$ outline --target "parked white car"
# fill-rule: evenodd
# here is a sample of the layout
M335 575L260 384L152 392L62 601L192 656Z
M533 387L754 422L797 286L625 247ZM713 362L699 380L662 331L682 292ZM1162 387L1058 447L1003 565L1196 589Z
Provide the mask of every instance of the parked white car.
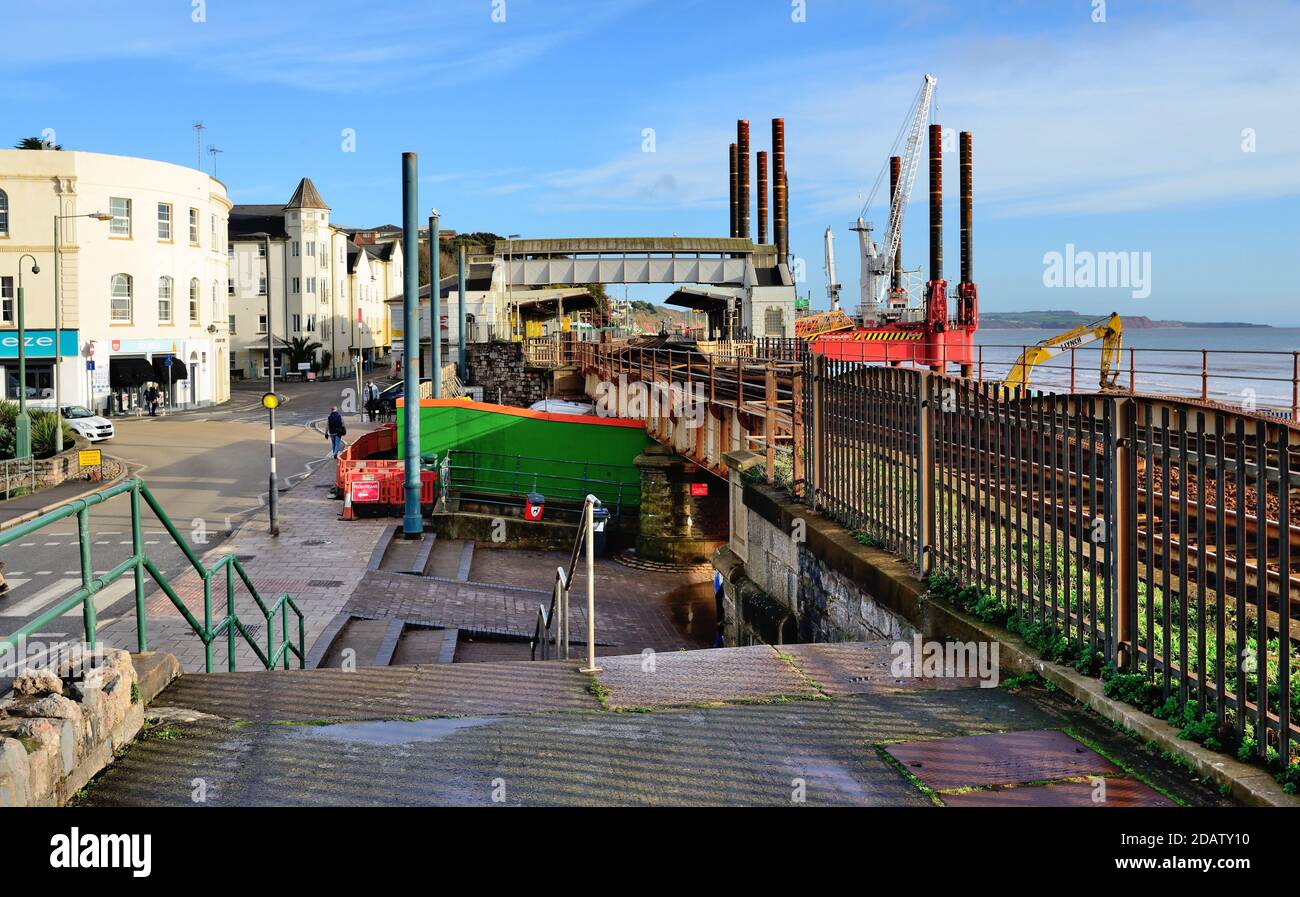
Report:
M91 442L98 442L113 438L115 434L113 423L106 418L99 416L82 406L63 406L62 413L64 418L68 425L79 435Z
M533 403L529 410L541 411L549 413L569 415L594 415L594 404L550 398Z

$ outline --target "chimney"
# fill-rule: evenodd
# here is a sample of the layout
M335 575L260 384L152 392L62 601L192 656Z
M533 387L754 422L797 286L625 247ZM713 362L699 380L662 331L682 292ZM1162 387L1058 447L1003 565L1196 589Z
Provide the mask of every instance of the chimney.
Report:
M773 227L774 241L777 247L778 263L788 260L788 210L787 206L788 200L785 163L785 138L784 119L775 117L772 121L773 187Z
M757 154L756 170L757 178L757 217L757 243L766 245L768 237L768 153L760 150Z
M942 126L935 124L929 127L930 185L930 276L925 289L925 317L927 329L933 332L941 332L948 328L948 312L946 283L943 279L942 238ZM932 366L937 370L943 370L943 362L937 362Z
M737 120L737 155L739 167L738 184L739 205L738 210L738 237L749 239L751 235L750 224L750 124L748 120Z
M901 237L893 261L893 266L891 276L891 292L896 294L903 289L903 270L901 260ZM889 161L890 195L891 210L896 195L901 174L901 156L891 156Z
M729 148L729 163L730 167L729 184L730 206L730 220L729 237L736 238L738 231L738 148L736 143L730 143Z
M964 131L959 134L961 278L958 288L957 318L960 325L973 328L978 326L978 308L977 287L973 280L973 185L972 136L970 132Z
M972 283L972 247L971 243L972 213L972 134L964 130L959 136L960 206L960 252L961 284Z
M930 262L929 281L938 282L943 280L942 237L943 226L942 215L942 126L935 124L929 127L930 246Z

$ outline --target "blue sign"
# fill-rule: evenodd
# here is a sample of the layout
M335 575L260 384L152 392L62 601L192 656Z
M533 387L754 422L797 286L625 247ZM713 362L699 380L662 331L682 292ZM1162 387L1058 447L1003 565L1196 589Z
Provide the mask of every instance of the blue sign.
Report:
M165 356L164 362L166 367L171 367L173 363L173 356L169 354L169 355Z
M91 359L86 362L86 369L89 371L95 371L95 363L93 359Z
M25 333L25 353L28 358L54 358L55 331L51 329L43 330L27 329ZM75 357L80 354L79 345L78 330L60 330L60 355L64 357ZM0 359L18 358L18 337L16 331L6 331L0 337Z

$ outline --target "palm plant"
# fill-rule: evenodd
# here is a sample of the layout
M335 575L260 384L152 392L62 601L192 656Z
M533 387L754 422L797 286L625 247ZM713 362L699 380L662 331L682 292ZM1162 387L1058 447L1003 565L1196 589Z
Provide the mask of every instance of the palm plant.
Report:
M61 150L64 148L60 144L54 143L48 143L40 137L24 137L15 144L14 148L28 150Z
M322 344L307 337L293 337L286 350L286 360L291 369L296 370L299 363L314 363L316 351L322 348Z

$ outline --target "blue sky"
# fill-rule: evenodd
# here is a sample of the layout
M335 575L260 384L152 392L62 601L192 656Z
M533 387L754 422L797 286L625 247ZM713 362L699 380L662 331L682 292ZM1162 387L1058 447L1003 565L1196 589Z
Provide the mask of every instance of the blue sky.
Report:
M768 148L771 116L786 118L793 253L807 261L803 291L825 306L821 234L832 226L848 305L856 302L857 266L850 225L875 180L924 71L938 76L937 121L975 134L975 270L984 310L1060 308L1161 317L1300 325L1300 55L1300 8L1273 0L1108 2L1098 23L1095 0L869 2L865 0L377 0L373 2L207 0L198 11L189 0L1 1L8 67L0 91L7 142L50 128L67 148L142 156L195 165L194 120L206 122L206 142L221 148L217 172L237 202L284 202L301 176L312 176L340 223L359 226L401 221L400 152L420 153L421 208L438 207L446 227L539 237L666 234L726 236L726 153L738 117L752 120L755 150ZM1129 290L1045 289L1043 255L1068 245L1091 251L1151 252L1151 296L1134 300ZM908 267L926 264L925 172L920 173L903 237ZM945 257L948 280L957 277L956 159L948 153ZM633 286L631 297L658 298L665 291ZM655 153L642 152L645 128L654 128ZM343 152L344 129L356 134L356 152ZM1254 130L1254 152L1241 149L1247 128Z

